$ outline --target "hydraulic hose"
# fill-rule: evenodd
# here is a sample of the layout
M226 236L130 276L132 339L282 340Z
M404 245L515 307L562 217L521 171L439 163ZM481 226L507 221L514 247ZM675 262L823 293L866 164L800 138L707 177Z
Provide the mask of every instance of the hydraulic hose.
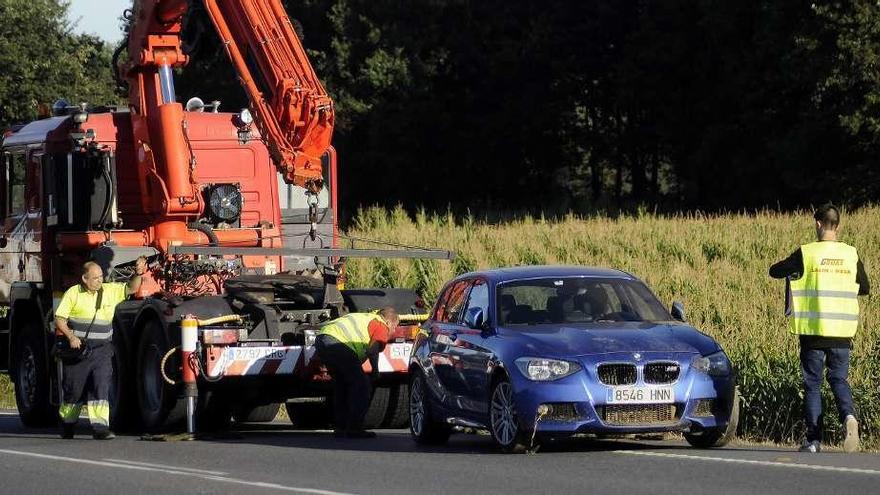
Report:
M191 229L204 233L209 240L209 246L215 247L219 246L219 242L218 238L213 230L209 225L199 222L190 222L187 226Z
M165 369L166 363L168 359L173 353L179 349L179 346L175 346L168 351L163 357L160 363L160 371L164 381L170 385L175 385L178 383L173 380L166 374Z

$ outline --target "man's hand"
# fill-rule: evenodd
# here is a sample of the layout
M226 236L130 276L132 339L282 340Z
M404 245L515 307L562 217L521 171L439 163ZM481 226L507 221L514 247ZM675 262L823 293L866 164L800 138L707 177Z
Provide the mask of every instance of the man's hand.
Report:
M68 337L68 340L69 344L72 349L79 349L82 343L80 338L72 334Z
M140 256L136 261L135 268L135 274L139 276L145 274L147 270L147 261L144 256Z

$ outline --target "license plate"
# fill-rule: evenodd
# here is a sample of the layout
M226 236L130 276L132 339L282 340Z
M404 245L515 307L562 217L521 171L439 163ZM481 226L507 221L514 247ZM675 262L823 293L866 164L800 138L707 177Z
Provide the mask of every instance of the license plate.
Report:
M659 403L674 403L674 392L672 387L618 387L607 390L606 402L610 404L636 404Z
M410 356L413 344L411 343L394 343L390 345L390 357L393 359L408 359Z

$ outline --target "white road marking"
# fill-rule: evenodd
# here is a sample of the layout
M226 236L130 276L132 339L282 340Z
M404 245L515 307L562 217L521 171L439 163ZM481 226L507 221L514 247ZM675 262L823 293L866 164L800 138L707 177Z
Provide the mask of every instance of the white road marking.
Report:
M667 458L678 459L687 459L703 461L718 462L788 468L807 470L849 473L873 475L880 475L880 470L867 469L805 464L799 464L784 462L766 461L743 459L722 458L718 457L678 454L644 451L623 450L613 451L618 454Z
M226 483L271 489L288 492L305 493L319 495L353 495L348 493L310 488L288 486L279 484L247 480L223 476L212 475L195 472L182 471L178 468L157 468L143 465L127 464L122 464L114 462L73 458L39 453L0 449L0 454L14 455L61 461L113 468L139 471L156 472L167 474L192 477Z
M174 470L187 472L191 472L197 474L215 475L220 476L229 474L228 472L214 471L189 468L167 465L132 461L121 459L105 458L104 461L125 464L163 469L166 470Z

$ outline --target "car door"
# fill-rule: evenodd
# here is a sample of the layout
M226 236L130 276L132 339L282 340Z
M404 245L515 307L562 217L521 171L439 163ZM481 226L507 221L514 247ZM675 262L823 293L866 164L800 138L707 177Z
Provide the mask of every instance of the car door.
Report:
M461 370L461 363L454 360L452 352L460 329L458 322L467 300L468 293L472 280L467 279L453 282L441 295L434 317L426 329L429 335L429 351L428 360L430 364L427 377L429 384L445 407L456 409L461 409L461 400L466 395L465 382L460 374Z
M454 325L450 325L450 330L455 332L455 337L448 349L451 360L456 366L456 378L462 382L458 385L463 394L460 400L462 409L473 415L482 415L488 411L489 386L490 385L489 364L494 355L489 345L490 340L489 333L480 328L471 328L465 324L464 318L468 311L474 308L478 308L482 311L484 321L488 318L489 310L489 292L487 280L478 278L473 281L468 292L467 302L458 320Z

